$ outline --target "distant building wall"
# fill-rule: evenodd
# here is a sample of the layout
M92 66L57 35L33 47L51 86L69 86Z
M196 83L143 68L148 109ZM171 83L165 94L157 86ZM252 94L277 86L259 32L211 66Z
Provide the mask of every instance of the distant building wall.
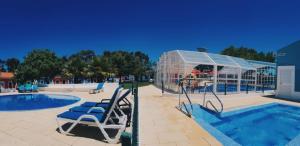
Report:
M300 40L296 42L291 44L281 49L277 52L277 60L278 72L282 71L283 74L279 75L278 78L278 84L277 82L278 89L276 94L278 95L285 96L289 96L294 98L298 98L300 99L300 53ZM290 73L282 70L284 69L288 69L292 72L290 75L291 82L290 83L292 86L291 85L290 89L286 88L286 89L291 91L279 90L284 88L281 86L286 86L286 84L281 83L283 82L290 79L284 79L289 77L285 75Z

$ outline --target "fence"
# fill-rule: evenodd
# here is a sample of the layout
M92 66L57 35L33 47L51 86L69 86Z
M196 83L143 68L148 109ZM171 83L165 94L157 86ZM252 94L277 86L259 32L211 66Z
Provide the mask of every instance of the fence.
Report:
M139 144L139 104L138 87L138 82L132 82L132 84L131 89L133 94L134 100L134 106L132 116L132 129L131 133L125 132L122 135L121 140L122 146L139 146L140 142Z

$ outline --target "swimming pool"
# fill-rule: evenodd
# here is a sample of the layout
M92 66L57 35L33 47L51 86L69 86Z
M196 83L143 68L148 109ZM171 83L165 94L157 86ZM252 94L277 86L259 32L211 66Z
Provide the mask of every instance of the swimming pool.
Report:
M219 116L211 112L204 109L198 105L193 105L194 109L192 113L195 121L203 127L219 140L223 145L253 145L257 146L261 145L265 146L269 146L277 145L275 146L299 144L300 136L300 107L276 103L272 103L270 104L262 105L249 108L242 109L229 112L226 112Z
M61 95L47 94L19 94L15 95L6 95L0 96L0 111L19 111L32 110L43 109L61 107L72 104L77 102L81 99L80 98L72 96Z

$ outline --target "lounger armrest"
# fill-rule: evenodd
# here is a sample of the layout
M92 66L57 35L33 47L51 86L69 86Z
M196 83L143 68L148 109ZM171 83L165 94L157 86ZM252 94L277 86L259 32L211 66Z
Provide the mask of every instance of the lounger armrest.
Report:
M87 113L90 113L94 110L101 110L104 114L105 110L103 107L93 107L89 109Z
M100 103L107 102L108 102L112 99L102 99Z

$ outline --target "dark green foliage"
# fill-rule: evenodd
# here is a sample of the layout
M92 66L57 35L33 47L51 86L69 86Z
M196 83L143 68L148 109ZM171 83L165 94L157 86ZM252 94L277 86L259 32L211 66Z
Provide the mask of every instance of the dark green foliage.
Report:
M226 55L237 57L243 58L245 59L261 61L271 62L275 62L275 58L272 52L268 52L266 53L262 52L258 52L254 49L243 47L235 48L237 47L231 46L229 47L224 49L221 53L221 54Z
M58 75L70 79L74 79L74 83L79 83L83 80L88 79L94 82L100 82L107 77L115 76L120 77L120 76L133 75L138 79L142 75L153 76L154 72L152 69L152 64L147 55L141 52L136 52L116 51L112 52L106 51L101 56L97 56L94 51L90 50L83 50L79 52L68 57L65 56L60 58L55 55L55 53L47 49L35 49L25 57L24 62L20 64L16 70L15 69L15 64L19 64L14 60L10 60L11 64L10 69L15 70L15 74L18 82L23 82L37 80L42 78L45 79L52 79L53 77Z
M17 81L22 82L31 81L35 79L39 79L43 77L49 78L53 78L53 77L61 72L61 61L55 54L55 53L47 49L36 49L31 52L25 57L24 62L19 65L15 72L16 77Z
M98 80L95 75L97 74L101 74L101 72L94 72L94 67L93 65L97 57L96 56L95 52L91 50L83 50L79 52L70 56L70 57L65 59L65 61L64 65L62 69L61 75L66 78L73 78L75 82L75 83L79 83L81 80L85 79Z
M15 72L15 71L20 63L20 61L16 58L10 58L6 60L7 71L11 72Z
M114 52L105 51L101 57L101 59L103 63L103 70L106 72L110 73L114 73L116 76L133 75L137 78L139 78L141 74L142 75L147 75L147 76L151 74L152 66L152 64L148 56L148 55L138 51L136 52L116 51Z

